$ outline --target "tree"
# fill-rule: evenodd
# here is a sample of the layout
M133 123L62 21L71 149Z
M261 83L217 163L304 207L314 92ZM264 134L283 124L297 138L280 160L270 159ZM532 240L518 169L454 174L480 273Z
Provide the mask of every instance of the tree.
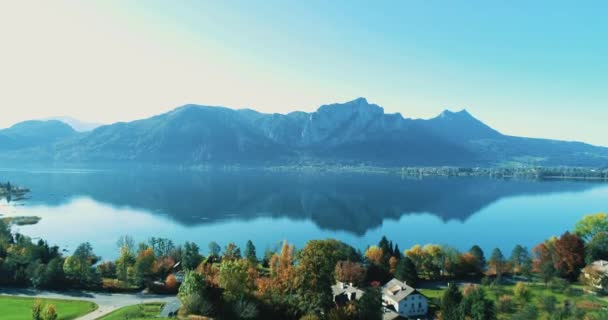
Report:
M216 258L220 256L221 251L221 247L216 242L212 241L213 242L210 242L208 246L209 252L209 256Z
M299 254L299 263L297 267L295 281L295 286L298 299L298 307L303 314L322 314L326 312L333 303L333 298L330 286L334 284L334 274L336 263L341 260L349 260L354 249L346 247L345 243L332 239L326 240L313 240L309 241Z
M212 306L209 302L209 289L202 275L193 271L186 270L184 280L181 285L178 292L178 299L179 299L183 309L186 314L199 314L209 316L212 310Z
M601 232L608 232L608 215L605 213L596 213L598 214L585 215L581 220L577 222L574 229L574 233L580 237L588 241L592 239L596 235Z
M580 272L580 270L584 265L585 249L583 240L579 236L566 232L561 237L556 240L554 245L555 255L555 268L559 271L562 276L572 281L576 280Z
M485 269L486 262L483 250L478 246L474 244L469 251L476 259L477 260L479 273L482 273Z
M590 241L588 241L585 247L585 260L588 265L595 261L600 260L608 260L608 232L602 232L597 233Z
M165 289L170 292L174 292L177 289L178 285L175 275L171 274L170 274L166 277L165 281L164 286L165 284Z
M193 270L199 265L203 258L199 252L199 247L193 242L186 242L183 249L181 262L184 269Z
M530 259L528 251L526 248L518 244L513 249L511 254L510 261L512 265L514 274L515 273L522 273L522 267L523 269L525 263Z
M148 247L152 248L154 256L159 257L163 257L170 256L171 252L176 248L172 240L164 238L157 238L153 237L149 239L147 249Z
M129 268L133 267L136 261L136 257L134 255L131 250L129 250L128 246L122 246L120 250L120 255L116 262L116 271L118 279L124 282L129 282L129 271L128 273Z
M474 320L492 320L496 319L496 309L494 304L492 300L487 299L485 295L485 291L480 287L476 286L474 289L469 291L469 293L464 296L463 301L462 311L465 317L467 316Z
M358 319L363 320L380 320L383 318L382 305L382 295L379 288L370 287L372 288L367 289L361 298L357 302L357 313Z
M553 261L552 250L552 244L548 242L538 244L538 245L533 248L533 253L535 257L533 265L543 280L545 285L555 276L556 272Z
M396 266L394 275L398 280L406 282L409 286L415 286L419 280L417 271L415 266L411 259L407 257L403 257Z
M365 270L361 264L356 262L348 261L339 261L336 265L335 270L335 274L336 280L341 282L348 283L352 283L358 285L362 282L365 276Z
M153 267L156 260L155 254L152 248L150 246L148 249L140 251L136 259L134 267L135 271L136 280L141 284L145 283L154 273Z
M117 241L117 246L122 253L123 249L124 249L131 253L133 252L135 245L135 243L132 237L128 235L122 235Z
M441 300L441 318L444 320L461 320L461 309L460 305L462 301L463 296L458 287L454 282L449 282L447 290L444 291Z
M492 252L489 262L490 267L492 268L497 276L500 277L504 271L505 265L505 260L504 256L499 248L495 248Z
M256 249L252 241L250 240L248 240L246 244L245 251L245 258L252 264L257 264L258 260L257 258Z
M65 259L63 269L66 277L74 284L81 287L89 287L98 285L100 280L94 268L92 267L99 259L93 252L92 246L88 243L83 243L77 247L72 256Z
M231 242L226 247L224 251L224 254L223 259L228 260L234 260L241 259L241 252L239 247L235 244Z
M255 288L255 279L250 279L248 276L248 272L249 264L244 260L224 260L220 266L220 272L219 277L220 285L224 290L224 295L228 301L236 301L245 297L253 292Z
M365 258L366 256L367 260L379 267L383 265L384 253L383 249L377 246L371 246L366 250L365 254Z
M42 315L42 319L45 320L56 320L58 317L57 310L56 312L56 307L52 304L47 304L44 309L44 311Z

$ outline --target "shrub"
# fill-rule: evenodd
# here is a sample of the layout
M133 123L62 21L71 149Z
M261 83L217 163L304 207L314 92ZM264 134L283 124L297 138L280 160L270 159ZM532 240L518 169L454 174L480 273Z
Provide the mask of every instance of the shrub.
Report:
M557 299L553 296L549 295L550 296L544 296L539 299L542 307L547 313L552 313L555 311L557 303Z
M514 303L512 297L507 295L503 295L499 297L497 304L497 310L502 313L509 313L513 312L514 308Z
M44 310L42 317L43 320L55 320L59 317L58 316L55 306L52 304L47 304Z
M527 302L531 300L532 293L524 282L517 282L514 289L514 293L515 297L521 301Z
M41 314L42 310L42 303L40 299L36 299L33 306L32 307L32 320L42 320Z

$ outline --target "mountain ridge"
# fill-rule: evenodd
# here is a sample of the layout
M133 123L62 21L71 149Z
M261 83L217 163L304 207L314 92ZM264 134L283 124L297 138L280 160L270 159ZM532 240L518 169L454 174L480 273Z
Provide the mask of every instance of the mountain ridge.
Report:
M9 158L19 159L38 158L46 161L63 162L145 162L187 165L214 164L251 164L260 165L313 163L377 165L382 166L491 166L513 163L555 166L608 166L608 148L577 142L517 137L502 134L473 116L465 109L455 112L446 110L436 117L427 120L406 118L400 113L387 114L381 106L369 102L363 97L347 102L322 105L314 112L263 113L250 109L233 109L225 107L188 104L149 118L100 126L89 132L69 134L65 137L15 149L0 151L0 159Z

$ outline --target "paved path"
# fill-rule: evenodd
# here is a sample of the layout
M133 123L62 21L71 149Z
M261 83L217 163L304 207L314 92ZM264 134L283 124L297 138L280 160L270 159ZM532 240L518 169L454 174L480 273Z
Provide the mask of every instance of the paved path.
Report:
M27 289L18 289L0 288L0 295L7 295L24 297L58 299L90 301L95 303L100 307L96 310L75 320L94 320L115 310L126 306L152 302L175 303L176 296L135 293L137 294L120 294L74 291L57 292L51 291L42 291Z

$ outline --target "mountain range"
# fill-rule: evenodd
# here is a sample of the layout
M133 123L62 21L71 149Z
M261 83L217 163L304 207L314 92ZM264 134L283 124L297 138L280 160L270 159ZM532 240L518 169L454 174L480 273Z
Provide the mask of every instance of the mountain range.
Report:
M0 132L0 160L37 161L75 163L146 163L192 165L217 164L239 164L254 165L333 164L388 166L489 166L518 163L551 166L577 166L600 167L608 166L608 148L583 143L509 136L494 130L464 110L458 112L444 111L438 116L428 120L404 118L401 114L387 114L382 107L370 103L363 97L349 102L324 105L313 112L293 112L286 114L268 114L249 109L239 109L194 105L186 105L165 113L145 119L100 126L89 132L78 132L64 122L55 120L22 122Z

